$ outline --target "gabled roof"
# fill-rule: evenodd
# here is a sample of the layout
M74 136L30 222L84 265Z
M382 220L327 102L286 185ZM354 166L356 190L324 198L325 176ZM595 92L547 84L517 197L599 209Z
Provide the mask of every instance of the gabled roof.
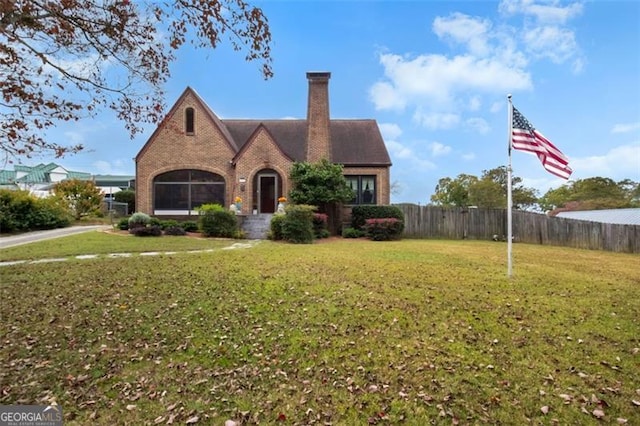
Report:
M66 170L65 168L54 163L45 164L41 163L35 166L15 165L13 171L9 170L0 170L0 183L4 184L13 183L34 184L51 183L50 173L57 168L61 168L67 172L67 179L75 179L88 180L92 178L90 173L70 171ZM27 173L17 179L18 172Z
M556 216L558 217L604 223L617 224L640 225L640 208L628 208L624 209L610 209L596 210L574 211L567 211L559 212Z
M233 138L230 134L228 130L216 115L195 91L191 87L187 86L187 87L180 96L166 115L166 119L172 117L178 110L187 96L192 95L196 101L201 105L202 109L206 112L208 117L220 130L228 143L236 154L238 152L240 147L237 146ZM155 139L156 135L166 127L161 123L160 123L149 138L145 144L138 153L135 159L137 161L139 156L143 153L151 141Z
M167 114L167 118L172 117L178 110L187 96L192 95L200 105L210 119L223 135L236 156L240 153L261 124L269 133L285 155L295 161L305 161L307 153L308 121L304 119L220 119L191 87L187 87ZM347 166L391 166L391 161L376 121L372 119L330 119L330 137L332 161ZM151 142L164 127L161 123L136 155L136 162Z
M241 150L260 125L263 125L283 151L283 153L295 161L303 161L306 154L306 147L307 127L306 120L241 120L223 119L222 122L227 128L240 150Z
M376 121L371 119L331 119L330 124L332 151L332 161L349 166L390 166L391 162ZM307 120L294 120L288 119L276 120L222 119L222 124L226 126L238 147L242 149L249 139L260 125L264 125L285 154L295 161L305 161L307 146Z

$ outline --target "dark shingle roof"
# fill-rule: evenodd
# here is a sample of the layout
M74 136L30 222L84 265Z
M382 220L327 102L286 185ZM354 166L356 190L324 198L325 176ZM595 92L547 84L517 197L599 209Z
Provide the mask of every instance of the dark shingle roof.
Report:
M567 211L558 213L557 216L558 217L604 223L617 224L640 225L640 208L628 208L624 209L607 209L599 210L577 211Z
M375 119L342 119L330 121L332 152L332 161L346 165L389 166L391 162ZM274 139L279 145L285 154L295 161L304 161L306 157L307 141L307 121L286 119L278 120L244 120L222 119L221 122L226 126L239 149L242 149L259 125L264 125Z

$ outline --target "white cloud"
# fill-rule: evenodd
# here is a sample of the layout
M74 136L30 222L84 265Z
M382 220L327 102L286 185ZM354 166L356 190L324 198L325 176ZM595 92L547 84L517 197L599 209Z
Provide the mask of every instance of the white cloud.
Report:
M472 111L478 111L480 108L482 103L481 102L480 98L477 96L473 96L469 101L468 105L468 109Z
M491 23L489 20L473 17L459 13L454 13L448 17L438 17L434 20L432 28L434 32L439 38L456 42L465 45L472 54L481 56L485 56L489 53L491 49L488 43L488 34L491 28Z
M408 104L436 103L442 106L451 106L454 96L469 90L485 93L495 94L518 90L528 90L532 88L531 75L522 69L494 58L480 58L470 55L461 55L450 58L443 55L421 55L411 58L389 53L380 54L380 62L383 67L386 80L375 83L370 90L370 97L378 110L401 109Z
M596 176L608 176L614 179L620 179L629 178L635 180L640 179L640 142L634 144L618 146L601 155L574 158L570 158L570 165L574 171L574 178L579 179Z
M438 142L432 142L429 146L431 153L431 155L435 157L449 154L452 150L451 147Z
M488 133L491 129L490 125L484 119L477 117L473 117L475 118L470 118L466 120L465 124L473 130L479 133L484 134Z
M392 140L385 141L385 143L389 151L392 158L406 159L413 158L414 154L411 149L396 141Z
M628 133L640 129L640 122L635 122L637 123L623 123L615 124L611 131L611 133Z
M490 110L491 113L496 113L502 110L505 104L505 102L495 102L491 105Z
M76 131L66 131L62 134L68 139L70 145L75 145L80 144L84 145L86 141L84 132Z
M475 159L476 157L475 153L466 153L462 155L462 159L466 161L471 161Z
M562 63L578 55L578 46L576 41L574 32L568 29L555 26L539 26L528 29L524 33L523 38L528 52L539 58L547 58L557 64Z
M499 6L499 11L508 15L522 14L526 16L532 16L540 22L547 23L565 23L570 19L582 13L583 8L581 3L576 2L563 7L558 5L558 1L554 0L550 1L522 0L503 0Z
M379 128L384 140L394 140L401 136L402 132L401 128L397 124L393 123L380 123Z
M118 159L111 162L102 160L99 160L92 163L93 169L91 174L101 174L122 175L131 174L126 170L130 169L130 161L126 161L121 159Z
M406 101L402 95L395 89L391 83L387 82L377 82L369 89L370 100L374 103L376 110L403 110L406 105Z
M454 127L460 122L460 118L457 114L449 113L425 113L419 110L415 112L413 117L414 121L431 130L444 129L449 129Z

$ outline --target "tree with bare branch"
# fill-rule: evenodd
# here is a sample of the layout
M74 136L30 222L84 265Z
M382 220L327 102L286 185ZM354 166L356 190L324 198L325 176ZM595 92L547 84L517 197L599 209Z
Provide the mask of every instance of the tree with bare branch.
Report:
M271 37L267 19L259 8L251 6L242 0L178 0L174 1L84 0L0 0L0 152L10 161L18 157L29 157L42 153L53 153L57 158L83 150L83 145L70 145L46 138L46 130L61 122L93 117L104 108L114 110L132 138L141 131L144 123L159 123L164 116L165 107L163 85L170 77L169 66L179 48L187 42L204 49L214 49L226 38L236 50L243 50L247 61L259 61L264 78L272 77L270 49Z

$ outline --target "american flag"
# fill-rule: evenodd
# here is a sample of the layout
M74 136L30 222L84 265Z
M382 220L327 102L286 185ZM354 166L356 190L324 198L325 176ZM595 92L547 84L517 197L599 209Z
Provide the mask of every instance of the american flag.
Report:
M547 139L538 131L531 124L515 107L513 107L512 124L512 148L533 153L537 155L543 166L547 171L561 178L568 179L572 173L572 169L568 166L569 160L552 142Z

